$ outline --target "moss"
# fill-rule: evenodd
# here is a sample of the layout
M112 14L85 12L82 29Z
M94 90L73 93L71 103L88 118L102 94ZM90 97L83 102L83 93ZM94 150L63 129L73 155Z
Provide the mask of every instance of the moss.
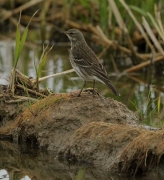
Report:
M58 97L54 96L51 95L46 98L42 100L41 100L32 106L32 108L34 111L38 111L37 112L49 107L50 106L57 103L58 102L63 99L65 98L61 96L56 96Z

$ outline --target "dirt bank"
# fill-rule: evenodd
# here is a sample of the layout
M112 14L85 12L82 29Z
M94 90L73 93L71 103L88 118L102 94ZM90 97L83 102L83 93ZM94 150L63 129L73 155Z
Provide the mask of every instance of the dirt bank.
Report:
M162 163L164 148L163 144L164 130L153 131L147 130L138 125L138 120L137 116L121 103L110 98L105 98L87 93L83 93L81 97L75 97L70 94L53 94L39 101L32 105L28 105L25 111L9 121L4 121L0 128L0 137L9 136L15 141L24 142L30 142L34 145L37 144L39 148L56 151L59 156L67 158L72 161L86 162L102 168L102 169L116 172L141 173L150 172L151 169Z
M147 130L141 127L134 127L130 125L122 125L100 122L93 122L83 126L76 131L69 139L69 140L61 152L60 152L62 156L68 157L71 159L81 161L86 161L102 167L107 170L117 172L124 172L134 174L143 174L154 171L158 166L158 171L162 166L163 160L164 146L163 144L164 130L153 131Z
M18 139L22 135L28 137L34 135L37 139L39 143L40 147L45 147L51 150L55 150L59 148L56 142L60 141L58 138L62 135L66 135L66 138L79 128L84 125L91 122L100 122L126 124L136 124L138 120L137 116L132 112L123 104L110 98L106 99L99 96L94 96L85 92L82 97L75 97L70 94L66 94L52 95L38 102L33 105L26 104L26 110L18 116L16 118L12 118L12 120L3 122L3 126L0 127L1 134L10 135ZM49 140L47 142L47 136ZM54 141L56 139L54 143L50 141Z

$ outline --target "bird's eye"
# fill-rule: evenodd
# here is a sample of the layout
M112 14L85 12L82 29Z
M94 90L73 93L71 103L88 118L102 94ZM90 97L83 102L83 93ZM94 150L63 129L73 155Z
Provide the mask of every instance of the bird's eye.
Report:
M68 34L72 35L75 33L71 32Z

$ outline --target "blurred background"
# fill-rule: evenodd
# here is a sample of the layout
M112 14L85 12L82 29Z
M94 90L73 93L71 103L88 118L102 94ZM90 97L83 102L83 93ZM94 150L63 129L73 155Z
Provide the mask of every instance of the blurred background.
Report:
M72 68L69 61L69 55L70 43L67 37L61 31L76 28L82 31L88 44L95 52L105 67L113 84L120 93L122 97L115 97L109 89L104 84L97 82L96 87L101 95L107 97L111 97L127 105L129 108L137 113L142 123L157 127L163 127L164 115L164 111L163 107L164 103L164 52L163 48L164 44L164 17L164 1L162 0L146 0L142 1L124 0L33 0L0 0L0 84L9 85L11 70L14 65L14 57L17 35L16 30L19 22L21 37L25 31L26 27L28 27L27 37L18 61L16 68L24 74L31 77L36 78L36 71L35 64L39 63L43 51L46 46L53 47L47 55L45 64L41 71L41 77L65 71ZM71 92L80 89L83 83L74 72L53 78L46 79L40 83L40 88L48 88L57 93ZM92 87L92 83L88 83L86 87Z

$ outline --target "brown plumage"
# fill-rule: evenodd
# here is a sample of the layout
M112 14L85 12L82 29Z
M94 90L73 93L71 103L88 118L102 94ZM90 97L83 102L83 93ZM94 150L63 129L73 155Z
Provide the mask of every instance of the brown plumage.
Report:
M96 55L93 51L87 44L82 33L77 29L70 29L70 30L63 32L67 35L71 42L70 61L72 66L77 74L83 79L84 83L84 84L81 90L78 95L79 97L83 89L86 84L86 81L93 81L95 85L95 80L100 81L108 86L116 96L120 96L120 95L111 83L106 71L103 66L99 61ZM93 85L93 89L94 91L94 87Z

